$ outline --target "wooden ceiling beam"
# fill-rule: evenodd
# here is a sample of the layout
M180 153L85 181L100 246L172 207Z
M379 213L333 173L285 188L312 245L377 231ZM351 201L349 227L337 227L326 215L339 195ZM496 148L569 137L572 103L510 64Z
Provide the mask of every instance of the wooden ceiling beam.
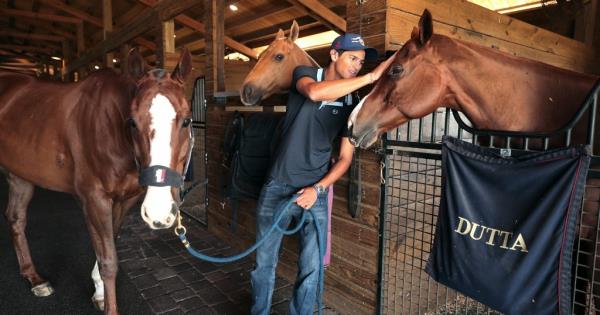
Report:
M47 14L28 11L13 9L4 8L0 8L0 14L15 16L24 17L35 19L48 20L54 22L75 24L80 23L81 19L63 16L51 14Z
M65 38L61 36L52 35L46 34L37 34L31 33L19 32L4 30L0 30L0 36L5 36L9 37L22 38L32 40L36 40L53 41L62 42Z
M223 40L225 45L247 56L256 60L258 56L256 52L250 48L228 36L224 36ZM177 22L200 33L201 34L205 34L205 27L203 23L191 17L184 14L180 14L174 18ZM139 2L151 7L155 6L160 2L157 0L138 0Z
M68 5L61 1L57 0L39 0L44 4L52 7L56 9L61 10L72 15L73 16L98 27L102 28L103 24L102 19L98 18L78 9ZM139 45L143 46L149 49L154 50L156 49L156 45L150 41L144 39L140 37L134 39L134 42Z
M62 1L58 0L38 0L45 5L47 5L59 10L63 11L77 18L102 28L102 21L101 19L88 14L83 11L66 4Z
M324 23L324 24L329 25L333 28L344 33L346 32L347 26L345 19L338 15L327 7L317 0L286 0L295 5L303 8L309 12L309 14Z
M118 31L111 33L108 38L89 50L81 57L71 62L68 66L68 73L72 71L86 65L106 53L116 48L130 40L142 34L152 27L157 26L158 23L173 18L195 5L199 4L203 0L163 0L157 5L144 11L133 20Z
M0 49L5 49L19 51L28 51L41 52L49 54L51 54L55 51L53 49L45 47L32 46L28 45L5 44L0 44Z

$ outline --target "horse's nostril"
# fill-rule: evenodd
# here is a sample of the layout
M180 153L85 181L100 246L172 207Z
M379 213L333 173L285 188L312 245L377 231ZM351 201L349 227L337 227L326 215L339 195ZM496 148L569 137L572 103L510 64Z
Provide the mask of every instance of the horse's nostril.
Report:
M244 88L244 95L248 98L252 95L253 91L253 89L250 85L246 85Z

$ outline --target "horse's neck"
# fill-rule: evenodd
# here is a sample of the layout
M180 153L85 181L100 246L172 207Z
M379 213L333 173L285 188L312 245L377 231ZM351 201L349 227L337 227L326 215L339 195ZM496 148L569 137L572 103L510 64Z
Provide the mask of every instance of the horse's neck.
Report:
M449 91L447 102L450 106L463 112L477 128L487 129L522 131L551 131L561 127L572 117L598 78L561 69L538 62L503 54L487 48L452 40L455 46L438 51L449 51L450 57L446 60Z
M320 67L320 66L309 54L294 43L301 52L302 53L298 55L296 63L298 65L303 65L316 67Z

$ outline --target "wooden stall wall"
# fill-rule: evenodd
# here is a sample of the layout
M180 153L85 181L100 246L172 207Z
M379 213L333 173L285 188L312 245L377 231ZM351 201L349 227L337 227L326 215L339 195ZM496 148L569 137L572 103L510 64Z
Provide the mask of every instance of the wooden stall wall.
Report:
M410 37L410 33L417 23L425 7L431 12L434 20L434 32L496 49L500 51L540 61L563 68L586 73L600 73L599 61L592 47L581 42L546 30L505 15L500 14L464 0L368 0L361 6L350 0L347 9L348 30L362 34L366 41L381 51L399 49Z

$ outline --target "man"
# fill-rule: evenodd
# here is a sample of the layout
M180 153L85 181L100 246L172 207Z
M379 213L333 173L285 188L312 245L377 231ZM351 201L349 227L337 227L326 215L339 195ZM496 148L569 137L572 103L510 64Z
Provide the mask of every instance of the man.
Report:
M372 72L362 76L357 76L365 60L377 60L377 50L365 46L360 35L348 33L336 38L332 43L330 53L331 62L326 69L303 66L295 68L289 94L281 141L267 181L262 189L257 208L257 240L261 240L274 221L274 215L279 205L297 194L295 204L289 209L280 226L285 227L290 223L292 217L299 218L304 210L310 209L316 216L325 238L327 229L327 188L345 173L351 162L354 150L348 138L347 119L357 102L350 93L376 81L388 67L393 58L389 58ZM298 274L289 308L291 314L312 314L317 296L319 268L319 249L315 227L312 221L312 216L308 215L306 224L299 232L299 249ZM282 235L276 231L271 234L268 239L257 251L255 270L251 273L252 293L252 314L269 314ZM339 160L330 168L330 162L333 140L341 135Z

